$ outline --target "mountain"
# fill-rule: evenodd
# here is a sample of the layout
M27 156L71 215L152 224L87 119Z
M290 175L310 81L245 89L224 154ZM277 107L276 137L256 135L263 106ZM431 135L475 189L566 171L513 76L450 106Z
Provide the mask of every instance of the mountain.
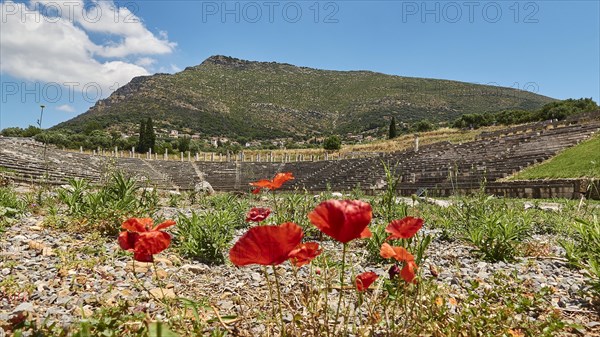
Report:
M358 133L385 127L392 115L400 122L412 122L424 119L435 121L450 121L465 113L493 112L509 109L534 110L554 99L515 89L445 80L404 77L366 71L329 71L272 62L255 62L219 55L210 57L197 66L189 67L178 73L137 77L79 116L55 126L54 129L70 129L77 132L82 131L89 122L96 121L105 129L136 130L142 118L152 117L156 127L206 135L241 136L252 138L267 138L349 132Z

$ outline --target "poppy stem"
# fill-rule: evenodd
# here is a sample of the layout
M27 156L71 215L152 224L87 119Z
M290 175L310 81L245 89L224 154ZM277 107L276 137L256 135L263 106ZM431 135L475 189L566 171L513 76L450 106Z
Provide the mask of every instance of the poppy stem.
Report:
M273 299L273 295L272 286L269 278L268 275L266 265L265 267L264 265L263 270L268 288L269 290L269 296L272 303ZM272 315L273 317L275 313L275 309L273 308L272 308Z
M165 299L165 295L163 289L163 284L159 277L157 267L156 262L153 258L152 264L153 262L153 267L155 276L162 296L164 300Z
M132 262L133 274L136 281L136 285L143 289L145 292L149 294L151 298L152 298L158 303L162 302L151 292L150 292L139 278L136 273L135 263L135 259L133 259Z
M274 209L276 214L277 214L279 220L280 213L279 215L279 210L276 195L274 190L270 190L273 199ZM278 221L277 223L279 223Z
M403 283L403 311L404 309L403 316L404 320L403 325L403 327L406 327L408 320L408 311L406 297L407 294L406 293L408 286L409 285L405 283L404 285Z
M401 282L398 276L395 279L396 283L395 292L395 299L394 304L392 307L392 327L395 328L396 324L396 313L399 303L398 305L399 299L398 300L399 296Z
M344 282L345 263L347 248L347 243L343 243L342 262L340 277L340 287L338 301L334 323L336 328L337 328L337 326L340 310L341 305ZM338 329L334 329L335 332Z
M329 319L328 321L329 315L328 316L329 307L329 302L328 304L329 293L330 278L329 269L329 262L326 257L325 260L325 264L326 268L323 270L325 283L324 310L324 319L326 332L328 337L330 336L329 331L330 333L329 326Z
M277 295L278 302L279 314L281 329L281 336L285 336L286 335L285 331L285 327L284 325L282 309L281 300L281 295L279 279L275 266L272 266L273 271L275 280L276 281Z
M158 271L156 262L153 258L153 262L152 260L155 275L162 297L162 301L165 306L166 311L169 317L171 317L170 307L166 297L163 289L163 285L164 285L158 274Z

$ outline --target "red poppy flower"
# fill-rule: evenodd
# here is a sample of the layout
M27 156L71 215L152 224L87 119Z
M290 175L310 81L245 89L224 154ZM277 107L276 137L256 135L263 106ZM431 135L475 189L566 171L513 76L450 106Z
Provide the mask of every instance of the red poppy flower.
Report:
M413 260L411 260L406 262L400 273L401 277L408 283L417 283L416 278L416 270L418 266L417 265Z
M354 239L362 237L370 237L371 234L367 227L371 220L372 216L372 210L370 204L357 200L328 200L318 205L308 216L311 222L324 233L330 236L339 242L346 243Z
M251 264L268 265L277 265L283 263L288 259L289 255L301 242L303 235L302 229L297 225L293 223L285 223L278 226L261 226L250 228L235 244L230 250L229 257L232 263L237 266L242 266Z
M400 272L400 276L408 283L416 283L415 279L416 275L417 264L415 263L413 255L404 248L402 247L393 247L387 243L383 243L380 251L380 255L385 258L393 258L399 261L404 262L404 266ZM392 269L390 269L390 277L392 277ZM398 272L394 269L394 273Z
M398 246L398 247L395 246L393 247L387 243L383 243L380 250L380 254L382 257L387 259L392 258L396 259L398 261L414 261L414 256L403 247Z
M369 272L365 272L356 276L355 284L357 291L362 292L368 289L369 286L378 278L377 274L371 271Z
M297 267L300 267L309 263L315 258L322 253L323 249L319 247L319 244L315 242L310 242L306 243L303 243L299 245L289 254L290 262Z
M261 208L255 207L249 210L246 218L246 222L251 222L249 221L256 222L260 222L264 220L268 217L271 212L271 210L267 208Z
M170 220L164 222L152 228L153 220L149 218L131 218L122 223L122 228L127 230L120 233L117 241L122 249L134 252L134 260L142 262L153 262L153 255L161 252L170 246L171 236L167 233L161 230L177 224L174 221Z
M256 187L258 187L252 191L253 195L259 193L260 189L265 188L271 190L279 189L286 181L294 179L292 172L287 172L283 173L277 173L272 180L263 179L249 184Z
M417 232L422 228L423 223L423 219L411 217L405 217L405 218L393 221L389 223L385 230L387 232L391 234L387 239L407 239L412 237Z
M372 233L368 227L365 227L365 228L361 233L359 237L360 238L368 238L372 237Z

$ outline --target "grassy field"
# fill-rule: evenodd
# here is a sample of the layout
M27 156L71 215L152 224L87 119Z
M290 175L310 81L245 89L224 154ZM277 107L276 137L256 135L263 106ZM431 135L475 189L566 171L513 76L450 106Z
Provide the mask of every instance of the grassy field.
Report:
M509 179L511 180L543 179L550 178L580 178L584 177L591 178L600 178L600 135L597 135L591 139L574 147L568 149L547 161L518 173Z

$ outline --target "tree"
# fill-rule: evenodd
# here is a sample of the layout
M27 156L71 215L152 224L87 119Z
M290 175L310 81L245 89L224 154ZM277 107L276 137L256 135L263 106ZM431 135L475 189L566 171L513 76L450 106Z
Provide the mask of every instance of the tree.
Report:
M111 140L111 146L117 146L122 137L121 136L120 132L114 130L110 132Z
M396 137L397 137L396 124L395 118L393 115L390 122L388 137L388 139L392 139Z
M111 146L112 140L111 135L106 132L102 130L94 130L87 138L91 148L94 149L99 147L103 149L107 149Z
M146 140L148 148L153 150L155 149L156 141L156 137L153 126L153 122L150 116L147 120L146 124L146 128L145 132L146 136Z
M87 135L90 135L93 131L100 130L102 129L102 125L97 121L93 120L94 121L87 122L84 126L83 132Z
M30 125L25 129L23 131L22 136L25 137L33 137L42 132L42 129L38 127Z
M146 123L143 119L140 123L139 136L138 144L136 149L138 153L146 153L148 150L148 143L146 129Z
M186 137L181 137L183 138L179 138L178 143L178 150L181 152L185 152L189 151L190 147L190 138Z
M22 137L22 135L24 131L22 128L18 127L10 127L3 129L0 133L1 135L7 137Z
M415 123L413 127L415 131L419 132L423 132L430 131L434 129L434 125L430 122L427 120L422 120L416 123Z
M325 139L323 144L323 148L326 150L339 150L341 147L341 139L336 135L332 135Z

